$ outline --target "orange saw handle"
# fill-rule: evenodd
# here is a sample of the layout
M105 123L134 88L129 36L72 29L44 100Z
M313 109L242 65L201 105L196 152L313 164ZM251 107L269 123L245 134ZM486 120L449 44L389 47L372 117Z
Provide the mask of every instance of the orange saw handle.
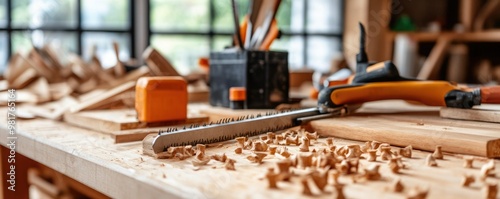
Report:
M400 81L398 82L378 82L362 84L355 84L335 86L323 89L319 94L318 103L319 107L326 107L333 108L348 104L357 104L361 103L381 100L398 99L416 101L429 106L443 106L459 108L470 108L481 103L481 95L479 89L470 89L460 88L446 81Z

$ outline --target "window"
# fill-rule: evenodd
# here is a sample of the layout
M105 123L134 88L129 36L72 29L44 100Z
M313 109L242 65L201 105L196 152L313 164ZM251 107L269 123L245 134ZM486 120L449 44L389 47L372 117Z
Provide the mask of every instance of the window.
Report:
M39 47L46 45L52 45L56 51L61 53L70 52L79 54L83 54L84 58L89 58L90 50L95 44L104 66L113 66L116 62L112 46L112 41L117 41L120 45L120 58L124 60L128 59L134 51L132 40L133 34L133 23L132 21L133 11L131 4L135 1L131 0L0 0L0 66L5 66L9 56L14 52L30 50L32 46ZM61 60L69 56L60 56ZM0 67L2 71L6 67ZM107 56L110 54L114 56Z
M196 68L198 57L208 55L210 51L219 51L232 44L233 22L231 5L229 0L149 0L149 19L150 23L149 30L149 42L171 61L176 68L182 73L186 73ZM328 70L333 57L340 54L342 37L343 5L343 0L283 0L277 15L278 24L283 34L281 38L273 42L271 49L276 50L287 50L289 54L289 62L292 69L307 67L322 70ZM237 0L238 7L241 21L248 10L248 0Z
M120 59L125 60L131 57L139 58L147 43L155 47L165 56L172 61L175 67L184 74L196 68L198 57L208 56L210 51L219 51L232 44L233 27L231 6L229 0L97 0L0 0L0 72L4 67L8 58L14 52L28 50L33 46L39 47L49 44L54 46L61 53L68 51L82 55L85 59L89 59L92 47L97 46L97 53L105 66L113 66L116 62L111 42L116 40L120 45ZM341 52L343 9L343 0L283 0L276 17L282 34L281 38L273 42L272 50L288 50L290 67L296 69L306 67L323 70L329 69L332 58ZM241 21L248 10L249 0L237 0ZM59 56L64 59L69 56Z

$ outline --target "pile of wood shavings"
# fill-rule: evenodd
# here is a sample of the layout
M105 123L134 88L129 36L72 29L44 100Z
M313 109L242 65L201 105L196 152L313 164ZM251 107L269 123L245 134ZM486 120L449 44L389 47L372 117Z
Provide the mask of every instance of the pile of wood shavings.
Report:
M344 198L343 188L351 183L342 183L338 180L340 176L347 176L355 183L374 181L389 181L390 190L396 193L403 194L408 198L426 198L430 188L422 187L415 187L405 188L404 183L397 177L383 176L379 171L381 167L388 167L393 174L397 176L402 170L410 168L404 163L403 158L412 158L412 145L394 151L389 144L376 141L368 141L361 145L354 144L346 145L336 145L333 138L326 138L324 143L318 140L319 136L316 132L311 133L302 129L298 130L290 130L280 133L269 132L256 138L238 137L236 141L234 153L240 155L246 154L246 159L260 166L268 155L281 157L280 161L276 162L275 168L270 167L265 170L265 178L270 189L279 189L279 182L291 183L301 182L303 195L316 196L334 193L337 198ZM198 145L194 147L190 146L178 147L172 147L156 157L161 158L177 158L181 160L194 156L193 165L198 166L207 165L210 160L222 162L227 170L237 170L234 165L236 161L227 157L226 154L205 155L205 145ZM484 165L484 173L477 178L483 179L484 185L483 191L485 196L496 195L496 184L489 183L484 180L494 169L494 162ZM441 146L437 146L435 152L429 156L435 161L442 158ZM361 160L366 160L367 164L360 164ZM467 175L467 180L471 181L471 175ZM432 166L426 158L426 164ZM385 160L386 165L379 163ZM251 152L248 156L244 151ZM463 183L464 187L470 183ZM334 191L324 191L328 189ZM377 161L378 163L370 163Z

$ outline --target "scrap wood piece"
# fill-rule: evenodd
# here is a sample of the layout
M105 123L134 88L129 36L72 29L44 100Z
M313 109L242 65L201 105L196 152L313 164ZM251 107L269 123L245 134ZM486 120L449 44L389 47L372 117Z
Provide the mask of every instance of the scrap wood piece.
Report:
M44 77L50 82L54 82L59 80L59 77L57 71L52 68L53 67L47 65L47 64L43 58L35 47L33 47L28 54L28 58L27 61L31 63L32 68L36 70L38 74L39 74Z
M97 87L99 83L97 79L93 77L91 77L91 78L87 80L80 83L76 90L79 93L85 93L90 91Z
M24 59L22 58L20 53L14 53L11 57L9 62L7 66L5 72L4 70L3 77L10 83L12 83L22 72L28 68L29 67L25 64L20 64L23 63L24 63Z
M130 81L135 81L141 77L150 76L150 69L146 67L140 67L136 69L119 78L114 78L116 79L110 82L109 83L109 87L115 87L123 84Z
M61 120L64 113L68 110L73 106L77 104L78 104L78 102L74 97L70 96L66 96L56 101L45 103L41 105L33 106L29 106L29 107L28 111L35 115L36 116L48 119L55 120Z
M62 82L58 83L53 83L49 85L49 90L52 100L58 100L70 95L73 91L73 88L66 82Z
M0 80L0 92L3 91L5 91L9 89L10 88L7 80Z
M16 90L16 103L33 103L35 104L39 102L38 96L35 94L27 90ZM2 91L4 92L0 92L0 104L7 104L9 98L9 94L11 94L7 91Z
M70 55L70 59L71 63L70 66L72 73L78 77L81 81L85 81L92 77L94 75L92 71L91 70L82 59L82 58L78 56L73 54L74 55Z
M146 61L147 65L151 70L151 71L154 75L161 76L180 76L180 75L175 69L170 62L157 51L157 50L150 46L144 51L143 55L143 59Z
M116 61L116 65L112 68L114 68L114 71L115 77L122 77L126 72L124 64L120 61L119 52L119 44L115 41L114 43L113 41L113 46L115 53Z
M105 92L100 95L83 102L81 102L78 106L72 107L70 111L73 113L78 112L84 110L89 110L96 107L108 102L108 98L109 99L116 96L121 94L135 89L135 81L131 81L116 87Z
M444 107L440 109L440 117L453 119L468 120L490 122L500 123L500 110L486 110L470 109L466 109L450 108Z
M41 54L47 59L48 59L53 67L59 70L60 69L64 68L63 66L56 55L56 54L53 50L49 45L44 45L40 50Z
M5 75L8 82L10 88L21 89L27 86L28 85L38 77L38 73L23 55L17 54L15 55L14 55L7 69L6 70Z
M40 77L32 83L27 87L26 86L26 90L38 96L37 101L37 103L41 103L46 102L52 100L52 98L50 92L49 84L46 78Z

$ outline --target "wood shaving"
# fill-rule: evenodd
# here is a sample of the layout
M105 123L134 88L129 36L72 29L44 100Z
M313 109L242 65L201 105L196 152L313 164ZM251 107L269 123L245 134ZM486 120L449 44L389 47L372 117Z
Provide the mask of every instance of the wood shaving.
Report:
M436 146L434 153L431 155L436 159L443 159L442 146L438 145L439 146Z
M226 170L236 170L235 167L234 163L236 162L235 160L228 158L227 157L225 164L225 166L224 164Z
M464 157L464 165L463 163L464 168L473 168L473 159L474 161L473 157L467 156L468 157Z
M397 178L393 181L392 186L392 191L397 192L395 193L399 193L403 191L404 190L404 186L401 182L401 179L399 178Z
M274 168L268 168L266 175L266 177L268 181L268 188L273 189L279 188L277 187L278 177L279 175L274 172Z
M473 175L468 174L464 174L463 176L461 185L464 187L468 187L471 183L475 182L475 179Z
M261 164L265 156L267 156L267 154L265 153L255 153L255 154L248 156L247 157L248 160L255 163Z
M410 145L404 148L399 150L399 154L404 157L407 158L411 158L412 156L412 149L413 151L412 145Z
M226 162L227 158L227 157L224 152L222 155L218 154L213 155L212 154L211 159L213 159L220 162Z
M435 159L432 154L429 154L426 159L426 165L429 166L434 167L438 166L438 165Z

